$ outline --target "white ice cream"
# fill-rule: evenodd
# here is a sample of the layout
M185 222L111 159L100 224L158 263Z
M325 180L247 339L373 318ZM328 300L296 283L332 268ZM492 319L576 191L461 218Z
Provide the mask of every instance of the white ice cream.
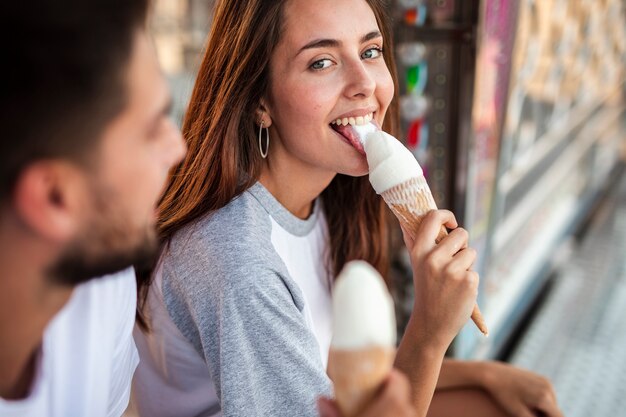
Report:
M365 124L357 125L353 125L353 129L357 134L362 145L365 145L365 141L366 141L369 134L380 130L376 124L370 122Z
M369 167L369 178L373 187L378 194L381 194L389 189L405 182L411 179L422 176L423 172L419 164L411 152L397 139L385 132L380 130L371 123L368 128L355 129L364 147Z
M395 347L396 339L396 325L393 301L380 274L370 265L363 261L352 261L347 264L337 278L333 291L333 334L331 344L333 348L351 350L374 346Z

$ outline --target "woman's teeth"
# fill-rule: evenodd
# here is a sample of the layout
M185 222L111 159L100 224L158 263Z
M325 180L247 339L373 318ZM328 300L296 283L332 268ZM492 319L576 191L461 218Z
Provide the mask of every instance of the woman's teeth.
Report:
M356 125L364 125L370 122L373 118L373 113L370 113L364 116L352 117L340 119L334 120L336 121L331 122L331 125L345 126L349 124L353 126Z

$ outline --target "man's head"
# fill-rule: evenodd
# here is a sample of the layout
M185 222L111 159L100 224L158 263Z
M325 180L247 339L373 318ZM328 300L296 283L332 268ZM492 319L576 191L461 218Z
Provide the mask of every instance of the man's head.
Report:
M3 86L0 113L0 221L13 221L13 228L41 243L56 255L45 270L54 281L74 285L91 277L116 271L144 258L154 252L155 206L170 167L182 157L185 149L179 133L168 117L169 92L158 66L153 49L144 32L147 0L40 0L33 2L5 2L0 6L2 19L3 54L6 62L2 71Z

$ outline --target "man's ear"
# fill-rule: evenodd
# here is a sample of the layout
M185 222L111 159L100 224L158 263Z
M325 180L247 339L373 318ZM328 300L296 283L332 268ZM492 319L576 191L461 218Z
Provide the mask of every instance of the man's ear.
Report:
M264 128L270 127L272 123L271 113L268 107L265 99L261 99L258 107L255 112L255 120L258 126L262 123Z
M17 215L32 232L48 240L61 243L71 239L77 232L84 207L84 198L81 194L85 192L84 181L84 174L76 167L64 162L56 161L40 161L27 166L21 173L16 182L13 194L14 208Z

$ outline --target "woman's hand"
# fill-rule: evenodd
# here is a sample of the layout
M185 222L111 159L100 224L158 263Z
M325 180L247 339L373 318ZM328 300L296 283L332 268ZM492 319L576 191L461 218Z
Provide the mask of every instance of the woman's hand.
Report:
M415 297L414 307L409 326L416 329L414 333L419 335L419 343L434 343L437 347L445 350L469 318L476 300L479 279L477 273L470 270L476 258L476 252L468 246L468 233L458 225L453 214L446 210L433 210L425 216L418 229L414 241L404 232L405 242L409 250L414 277ZM444 226L454 230L436 245L435 240L440 230Z
M484 387L508 413L517 417L537 417L537 412L541 412L548 417L559 417L563 416L558 406L555 393L551 382L543 376L499 362L485 362L480 366L484 366Z
M355 417L413 417L417 414L411 402L409 381L403 374L396 370L392 370L377 394L370 403L365 406L364 410ZM334 401L321 397L318 401L318 406L321 417L343 417Z

